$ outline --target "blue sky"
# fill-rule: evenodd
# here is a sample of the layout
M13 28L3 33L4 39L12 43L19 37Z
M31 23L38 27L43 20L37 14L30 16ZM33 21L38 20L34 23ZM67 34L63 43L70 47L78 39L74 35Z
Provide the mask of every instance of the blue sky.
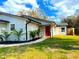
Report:
M36 8L40 8L44 13L52 19L56 21L58 21L64 17L72 15L76 12L75 11L79 9L79 0L0 0L0 11L7 12L13 14L14 14L18 11L22 9L28 10L34 7Z

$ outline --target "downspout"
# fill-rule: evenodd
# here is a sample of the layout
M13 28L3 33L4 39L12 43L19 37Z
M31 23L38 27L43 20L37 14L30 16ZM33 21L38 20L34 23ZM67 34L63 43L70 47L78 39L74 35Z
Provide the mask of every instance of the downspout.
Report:
M26 20L26 42L28 38L28 36L27 25L32 22L31 21L31 19L28 23Z

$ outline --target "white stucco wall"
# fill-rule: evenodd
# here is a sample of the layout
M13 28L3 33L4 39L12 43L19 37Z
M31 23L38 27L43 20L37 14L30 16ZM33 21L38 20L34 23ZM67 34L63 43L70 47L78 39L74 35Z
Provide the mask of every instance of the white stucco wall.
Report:
M8 30L10 30L10 25L12 24L16 24L15 28L18 30L21 28L25 29L25 24L26 24L25 20L23 20L17 17L15 17L17 18L8 16L0 15L0 19L9 21L10 22L9 25L8 29L9 28Z
M38 30L39 26L39 25L33 22L31 24L30 22L27 26L27 30L29 35L26 36L28 36L28 40L32 39L30 36L30 31Z
M57 28L53 27L51 29L51 36L56 35L56 29Z
M41 26L40 29L40 35L41 37L45 37L45 26Z
M25 31L25 24L26 24L25 20L23 20L17 17L13 17L2 15L0 15L0 19L5 20L10 22L7 27L8 29L6 30L11 31L11 24L15 24L15 29L18 30L23 29L24 33ZM15 40L16 38L11 36L12 38L9 40ZM24 40L27 39L25 37L25 36L20 39Z
M0 23L0 33L1 35L3 31L8 29L7 25L9 24L5 23Z
M26 27L25 23L26 25L26 20L24 19L22 19L18 17L10 16L0 15L0 19L9 21L10 23L8 25L6 31L7 29L10 33L11 29L10 31L11 25L11 24L15 24L15 29L18 30L23 29L24 33L26 33ZM30 31L37 30L38 26L37 24L31 23L30 24L29 23L27 27L28 31L28 41L30 39L29 32ZM26 35L27 34L23 35L21 39L19 40L26 40ZM10 40L15 40L17 38L14 36L10 36ZM6 27L4 26L2 25L2 27Z

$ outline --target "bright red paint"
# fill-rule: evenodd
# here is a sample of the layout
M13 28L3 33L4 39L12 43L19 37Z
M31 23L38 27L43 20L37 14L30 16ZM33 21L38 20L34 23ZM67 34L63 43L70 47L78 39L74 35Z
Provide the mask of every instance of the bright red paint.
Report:
M45 34L46 36L50 36L51 35L50 30L50 26L45 26Z

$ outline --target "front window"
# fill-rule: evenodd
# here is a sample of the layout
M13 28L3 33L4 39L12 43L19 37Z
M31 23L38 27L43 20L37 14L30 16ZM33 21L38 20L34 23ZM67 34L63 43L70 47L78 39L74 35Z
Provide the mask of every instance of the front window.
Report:
M65 28L61 28L61 32L65 32Z
M15 28L15 24L11 24L11 30L14 30Z

